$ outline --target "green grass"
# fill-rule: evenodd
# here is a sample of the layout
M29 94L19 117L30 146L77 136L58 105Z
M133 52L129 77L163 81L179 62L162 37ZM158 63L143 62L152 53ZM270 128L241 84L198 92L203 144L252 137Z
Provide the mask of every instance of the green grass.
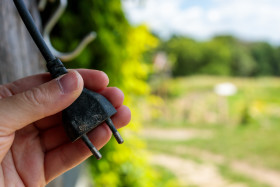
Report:
M277 145L280 140L279 132L279 128L270 128L268 129L260 127L242 127L234 128L222 127L218 127L213 137L209 139L194 139L185 143L185 145L193 146L202 149L218 154L221 154L232 160L236 159L240 160L244 160L252 164L252 165L256 164L261 166L279 170L280 172L280 164L279 160L280 156L280 147Z
M220 154L231 160L243 160L253 165L256 164L265 167L278 170L280 171L280 164L279 160L280 156L280 146L278 146L278 142L280 142L280 137L279 135L280 131L279 127L273 127L269 128L249 126L241 127L228 127L220 125L217 125L215 129L212 125L211 131L214 134L208 138L195 138L190 140L180 141L161 140L153 139L146 139L148 143L148 149L155 151L160 151L173 154L172 147L180 146L193 147L211 152L215 154Z
M158 177L159 181L162 181L158 183L158 185L168 187L183 187L179 182L174 174L174 173L171 172L167 169L163 167L159 166L153 166L154 169L157 174L161 175L159 176Z
M195 161L200 163L204 161L190 153L179 154L174 152L172 148L178 146L184 146L207 151L216 154L221 155L229 161L241 160L249 164L276 170L280 172L280 148L279 144L280 140L280 79L267 77L254 79L250 78L212 77L208 76L192 76L194 77L172 79L155 86L155 93L159 93L163 100L160 104L156 104L144 106L147 113L153 113L153 109L160 115L147 117L144 123L146 124L144 128L154 127L168 129L181 128L203 130L207 129L213 133L212 137L204 138L196 138L185 141L176 141L151 139L147 139L149 149L155 152L170 154ZM225 177L233 181L242 181L251 186L264 186L266 185L255 182L254 179L250 179L232 171L229 166L225 163L218 165L221 172ZM238 87L238 93L227 98L222 98L216 95L213 91L215 85L223 82L232 82ZM224 111L229 111L225 115Z
M180 157L189 160L191 160L199 164L202 164L206 162L208 163L212 163L211 160L204 160L207 158L200 158L200 156L196 154L193 154L191 150L179 153L173 150L174 146L182 145L186 146L186 150L194 148L194 146L190 147L190 145L183 141L160 141L151 139L147 140L149 141L148 149L153 151L151 152L154 153L162 153ZM255 180L249 177L243 175L232 170L228 164L229 162L230 164L230 160L231 159L227 160L222 163L216 163L221 175L225 178L234 183L238 182L239 183L244 183L250 187L268 187L268 185L258 182Z
M219 168L221 174L227 179L233 182L235 182L237 181L241 183L245 183L248 187L268 187L270 186L262 183L260 183L255 181L255 180L238 173L237 173L233 171L226 165L220 165Z

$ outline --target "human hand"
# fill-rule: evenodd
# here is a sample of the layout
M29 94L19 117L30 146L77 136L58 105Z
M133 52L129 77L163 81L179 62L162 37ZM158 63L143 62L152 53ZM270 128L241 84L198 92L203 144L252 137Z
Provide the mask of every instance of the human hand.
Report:
M89 157L91 153L87 146L79 139L72 144L63 129L61 117L61 111L73 103L82 91L84 83L89 90L98 92L107 98L117 110L117 113L111 118L118 129L128 124L130 120L130 111L126 106L122 105L124 96L120 89L107 87L109 80L105 73L100 71L81 69L76 71L71 71L65 75L57 79L51 80L50 75L46 73L32 76L21 79L12 83L0 86L0 159L1 163L0 172L0 186L44 186L56 177L77 165ZM111 132L107 125L102 124L87 134L96 148L99 149L107 143L111 136Z

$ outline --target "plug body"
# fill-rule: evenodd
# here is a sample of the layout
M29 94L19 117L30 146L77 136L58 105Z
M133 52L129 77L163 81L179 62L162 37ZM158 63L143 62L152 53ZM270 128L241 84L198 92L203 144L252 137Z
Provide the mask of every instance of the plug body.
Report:
M68 107L62 111L62 115L63 125L66 132L71 141L73 142L80 138L82 139L97 159L99 159L103 156L99 152L94 146L89 139L86 134L93 129L104 122L108 125L118 143L120 144L124 142L121 136L115 127L110 117L117 112L113 105L102 95L84 88L81 95ZM47 63L47 67L53 78L56 78L68 72L60 60L56 58L57 59L52 60Z
M88 89L84 88L81 94L78 99L62 112L62 118L65 130L71 141L74 141L81 137L82 135L87 133L105 121L117 112L110 102L103 96L97 93L88 90Z

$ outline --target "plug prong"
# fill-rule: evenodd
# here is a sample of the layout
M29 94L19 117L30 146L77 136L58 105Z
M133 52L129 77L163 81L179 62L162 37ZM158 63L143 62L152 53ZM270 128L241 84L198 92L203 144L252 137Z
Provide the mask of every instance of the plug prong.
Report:
M96 158L98 160L100 160L102 157L101 153L98 151L96 147L95 147L87 136L86 134L85 134L81 136L82 139L85 143Z
M107 124L111 130L113 134L113 135L119 144L122 144L124 141L120 134L115 127L111 119L109 117L106 121Z

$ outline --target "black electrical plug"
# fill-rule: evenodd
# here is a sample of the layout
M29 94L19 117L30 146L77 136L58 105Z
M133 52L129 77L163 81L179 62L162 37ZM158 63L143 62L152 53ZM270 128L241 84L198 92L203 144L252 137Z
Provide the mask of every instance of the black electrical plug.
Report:
M110 117L117 112L110 102L101 95L97 93L88 90L88 89L84 88L79 98L71 105L62 112L62 118L65 130L70 139L74 141L81 137L95 156L97 159L101 159L101 154L97 150L92 144L87 137L86 134L87 133L105 121L110 128L113 132L113 134L118 142L119 144L123 143L123 140L118 132L115 128Z
M96 158L99 159L102 157L100 153L93 145L89 139L86 134L93 129L99 125L104 122L108 125L118 143L121 144L124 142L121 136L115 127L110 117L117 112L111 103L102 95L84 88L81 94L69 107L62 111L62 115L63 125L66 132L71 141L73 142L82 137L82 139L91 151ZM68 72L67 71L63 64L59 59L55 58L55 59L47 63L47 68L52 76L52 78L56 78Z
M62 117L64 128L67 134L71 141L75 141L80 138L82 139L96 158L100 159L102 156L98 150L96 149L87 136L87 133L98 126L104 122L108 125L118 143L120 144L124 142L121 136L115 127L110 117L117 112L113 106L106 98L99 94L91 91L83 87L83 91L76 101L69 106L69 107L62 111ZM38 47L47 62L47 66L48 70L52 76L52 78L56 78L68 72L60 60L54 57L44 41L40 33L35 25L33 20L29 12L26 8L22 0L13 0L18 10L20 15L34 41Z

